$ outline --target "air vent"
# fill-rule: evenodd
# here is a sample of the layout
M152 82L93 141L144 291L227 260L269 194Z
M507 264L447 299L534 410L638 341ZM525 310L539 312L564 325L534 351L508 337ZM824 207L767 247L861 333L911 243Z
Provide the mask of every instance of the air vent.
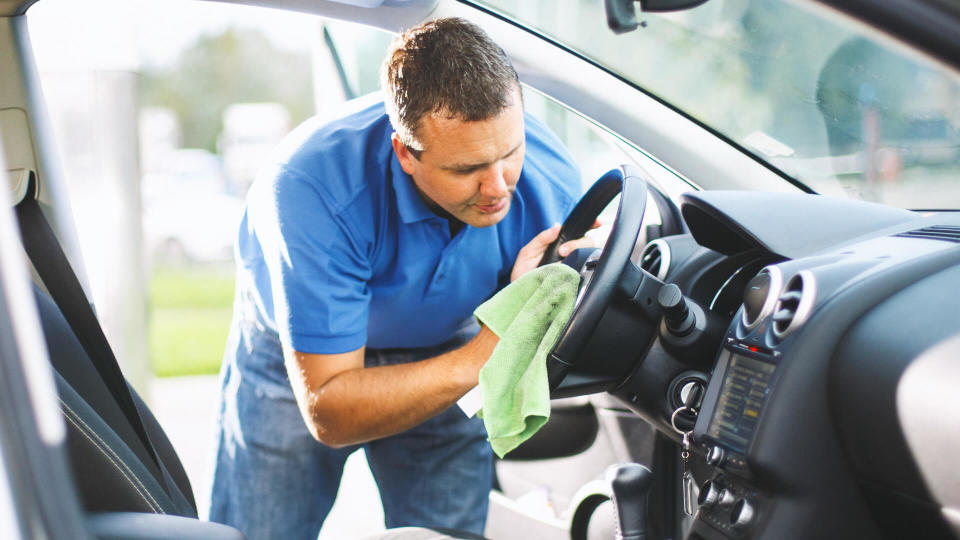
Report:
M657 239L647 244L641 254L639 267L661 280L665 278L669 269L670 261L670 252L669 245L661 239Z
M808 271L801 271L789 280L786 287L776 303L773 313L773 332L779 338L783 338L801 326L808 318L812 309L815 297L815 283L813 274Z
M783 283L783 274L778 266L768 266L761 271L747 283L744 293L743 303L742 322L746 330L751 330L756 327L773 312L775 304Z
M960 243L960 226L933 226L915 230L895 235L899 237L916 238L920 238Z

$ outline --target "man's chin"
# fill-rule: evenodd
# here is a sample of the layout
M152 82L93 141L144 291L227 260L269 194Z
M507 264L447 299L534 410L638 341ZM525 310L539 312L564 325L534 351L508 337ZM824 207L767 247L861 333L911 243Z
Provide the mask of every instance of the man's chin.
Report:
M492 226L500 222L507 214L510 208L510 201L507 201L503 208L499 209L495 212L489 213L473 207L470 208L469 215L469 219L463 220L473 227L482 228Z

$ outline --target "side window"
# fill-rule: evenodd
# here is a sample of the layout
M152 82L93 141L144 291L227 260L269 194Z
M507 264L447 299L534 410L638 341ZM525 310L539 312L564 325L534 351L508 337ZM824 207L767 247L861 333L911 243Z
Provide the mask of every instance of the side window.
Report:
M323 29L324 45L342 78L345 98L350 99L379 90L379 68L385 53L394 36L390 33L370 27L340 21L330 20L324 22Z
M649 174L660 189L676 203L680 194L695 188L689 182L641 150L608 131L602 126L593 122L560 103L526 86L524 96L526 110L547 124L566 146L580 167L584 192L605 173L622 164L637 165ZM600 215L602 226L589 234L599 242L605 241L616 214L619 201L617 196ZM649 198L644 221L645 226L660 224L661 220L655 205ZM647 243L644 231L637 242L641 247Z

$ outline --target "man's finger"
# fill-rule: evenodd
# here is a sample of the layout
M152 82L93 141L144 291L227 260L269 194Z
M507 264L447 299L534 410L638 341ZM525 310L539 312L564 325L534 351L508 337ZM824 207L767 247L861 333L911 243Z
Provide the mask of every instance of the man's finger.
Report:
M537 250L541 251L543 250L558 237L561 228L560 224L556 223L549 228L542 231L535 236L526 246L536 246Z
M569 241L564 243L559 247L558 252L560 256L564 257L576 249L592 247L596 247L593 239L588 237L583 237L578 239Z

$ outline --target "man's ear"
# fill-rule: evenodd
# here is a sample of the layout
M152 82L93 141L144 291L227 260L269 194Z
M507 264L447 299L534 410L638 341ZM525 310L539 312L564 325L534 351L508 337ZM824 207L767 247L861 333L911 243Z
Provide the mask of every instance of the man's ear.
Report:
M405 173L412 176L415 170L415 163L416 159L412 154L404 143L399 138L399 136L395 131L391 137L392 146L400 164Z

